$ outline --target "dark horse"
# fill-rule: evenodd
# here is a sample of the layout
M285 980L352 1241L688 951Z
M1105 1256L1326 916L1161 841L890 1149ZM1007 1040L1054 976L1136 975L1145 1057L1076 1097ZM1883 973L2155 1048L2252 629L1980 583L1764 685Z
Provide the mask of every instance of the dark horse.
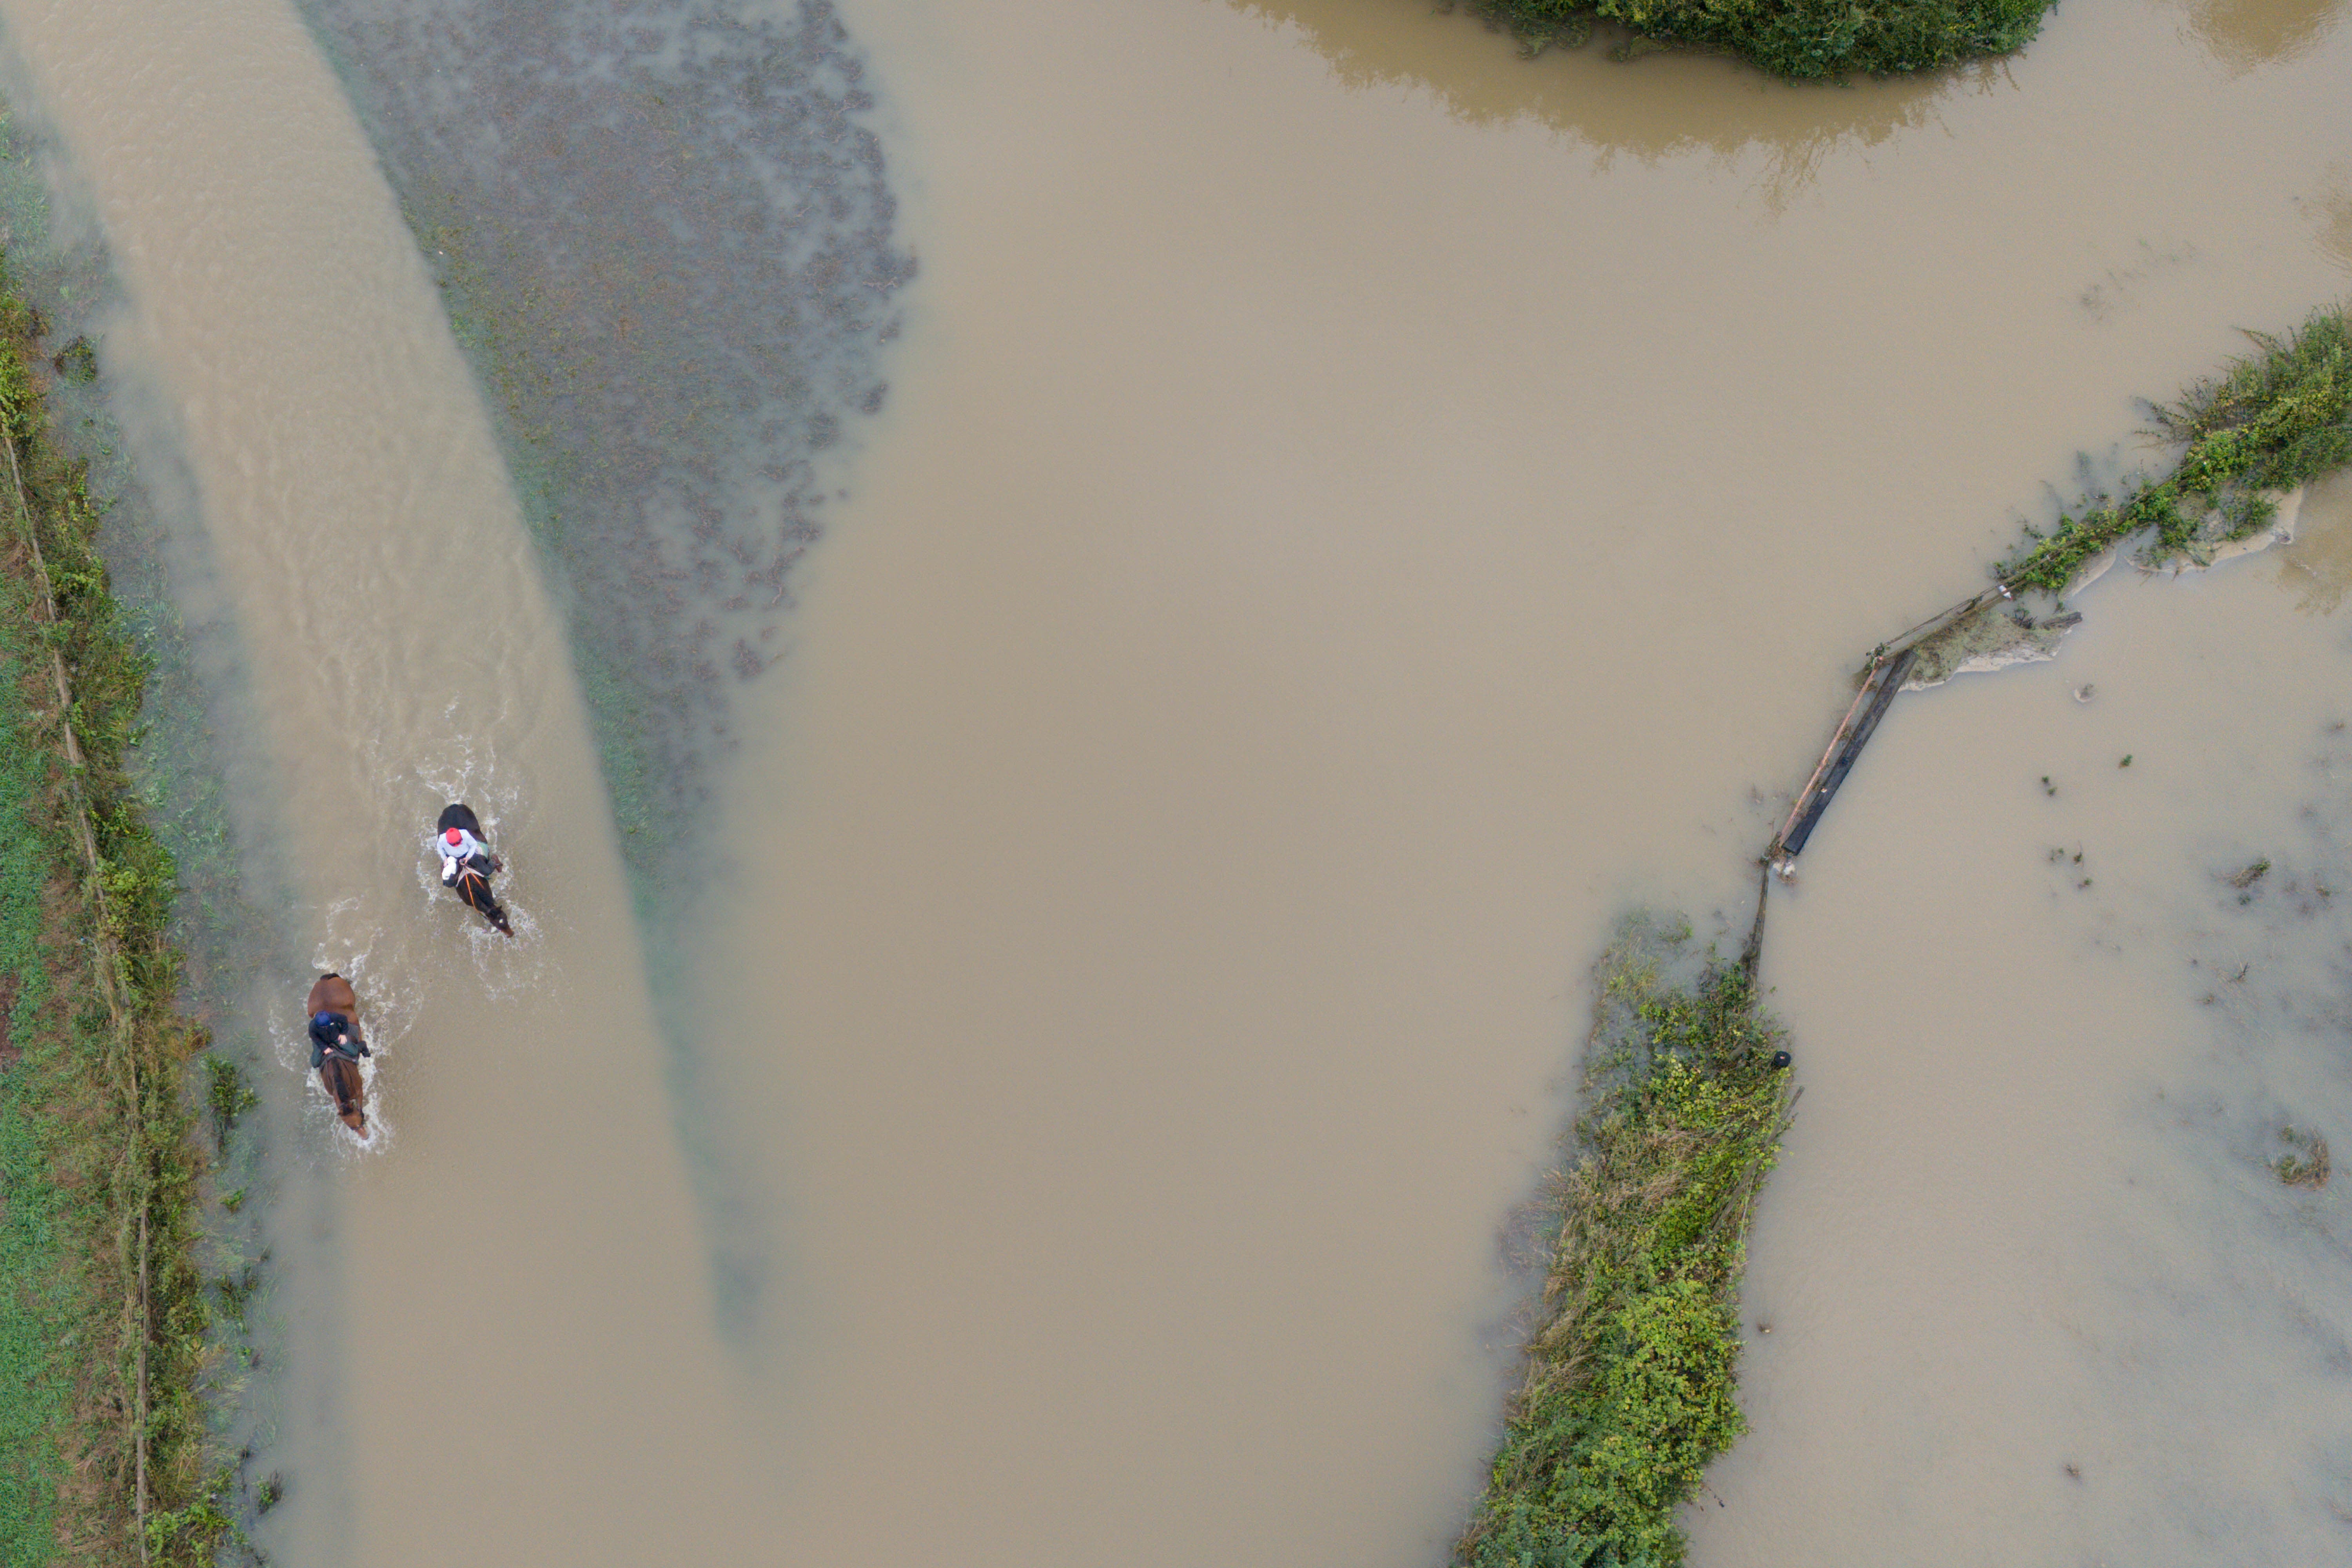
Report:
M507 915L490 891L489 876L501 868L499 862L485 851L458 863L453 876L445 874L445 880L464 902L482 914L493 927L509 937L514 934ZM458 827L484 843L484 832L475 813L463 803L453 803L443 809L436 825L436 834Z
M370 1135L364 1110L365 1093L356 1055L328 1040L320 1040L314 1030L311 1036L322 1083L335 1104L339 1120L363 1139ZM320 976L310 990L306 1005L306 1018L314 1019L322 1013L338 1016L346 1023L342 1032L361 1050L366 1049L357 1020L358 1003L351 983L331 971Z

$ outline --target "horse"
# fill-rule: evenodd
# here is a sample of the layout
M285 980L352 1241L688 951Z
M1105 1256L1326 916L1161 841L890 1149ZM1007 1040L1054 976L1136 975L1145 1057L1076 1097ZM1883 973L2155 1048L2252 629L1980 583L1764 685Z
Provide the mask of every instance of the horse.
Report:
M501 868L492 857L486 870L481 867L483 857L476 857L460 864L454 882L449 884L463 901L484 916L495 929L510 937L515 934L507 916L491 893L488 875ZM473 809L461 803L452 803L444 808L436 824L436 835L454 827L462 829L479 841L486 842L484 831Z
M357 1135L364 1139L370 1135L365 1114L365 1090L356 1058L331 1047L324 1052L319 1071L323 1085L336 1107L338 1118ZM349 1033L356 1040L362 1037L358 1022L358 1000L349 981L331 971L320 976L310 992L305 1006L306 1020L322 1012L335 1013L352 1021Z

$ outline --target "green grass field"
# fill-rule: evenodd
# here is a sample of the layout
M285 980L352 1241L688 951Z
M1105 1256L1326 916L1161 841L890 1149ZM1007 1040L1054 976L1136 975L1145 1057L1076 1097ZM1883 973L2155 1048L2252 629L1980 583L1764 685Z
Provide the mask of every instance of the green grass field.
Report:
M7 1065L0 1076L0 1561L10 1564L48 1563L54 1549L57 1498L66 1472L59 1442L74 1405L74 1327L93 1310L69 1266L64 1194L51 1148L59 1122L52 1111L58 1046L41 1026L50 988L43 954L44 898L58 855L27 807L48 789L47 761L30 728L25 700L33 628L21 603L0 604L0 998L6 999Z

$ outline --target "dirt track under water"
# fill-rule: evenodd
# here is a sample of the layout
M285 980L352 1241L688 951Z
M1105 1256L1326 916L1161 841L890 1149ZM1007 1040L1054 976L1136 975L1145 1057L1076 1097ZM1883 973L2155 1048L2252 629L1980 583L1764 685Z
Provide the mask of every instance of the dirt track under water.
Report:
M858 291L887 299L837 338L796 303L698 380L694 331L730 334L816 264L724 218L760 165L664 130L672 89L743 80L682 12L580 5L563 37L427 57L471 11L317 10L337 71L283 5L245 0L149 20L7 0L0 22L122 279L106 365L146 392L136 436L194 476L183 518L243 642L247 853L297 865L280 970L337 961L383 996L388 1145L347 1162L278 1079L289 1181L324 1197L282 1237L288 1447L336 1453L262 1523L285 1561L1428 1564L1457 1528L1493 1433L1517 1297L1510 1217L1550 1152L1587 1008L1579 976L1627 904L1678 905L1732 932L1761 847L1874 642L1960 595L2060 490L2137 461L2135 408L2352 279L2352 36L2336 7L2067 6L2021 58L1931 81L1794 91L1706 59L1517 58L1472 22L1396 4L841 7L800 122L737 92L779 162L842 115ZM2296 547L2198 579L2103 583L2063 660L1903 698L1810 851L1767 960L1807 1092L1753 1246L1748 1437L1692 1515L1696 1562L1950 1561L2314 1562L2342 1547L2345 1251L2337 1196L2276 1184L2276 1122L2348 1129L2339 918L2346 497L2315 496ZM680 722L655 818L716 846L699 902L635 898L604 667L724 669L737 637L768 667ZM512 950L464 935L412 848L445 790L485 799L531 934ZM642 249L590 254L594 208L502 199L522 171L607 145L646 187ZM696 507L768 525L787 595L698 618ZM580 350L583 395L505 384L550 331L676 276L673 328ZM547 500L626 407L659 412L584 525L634 543L572 563ZM500 237L462 279L431 244L433 180ZM676 606L598 588L633 548L675 570ZM731 37L817 37L782 5L728 9ZM779 376L840 423L765 433ZM2249 902L2216 879L2269 856Z

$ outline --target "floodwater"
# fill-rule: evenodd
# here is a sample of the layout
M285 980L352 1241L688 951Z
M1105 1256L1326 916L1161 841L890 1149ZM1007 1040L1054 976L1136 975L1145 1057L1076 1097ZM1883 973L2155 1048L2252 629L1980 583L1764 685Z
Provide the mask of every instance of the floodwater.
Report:
M2022 58L1923 82L1792 90L1704 58L1517 58L1475 23L1413 1L839 6L859 129L880 147L894 215L869 331L887 379L827 458L823 525L709 749L699 899L634 903L590 690L602 601L527 522L540 459L416 235L419 103L507 127L462 71L388 108L367 26L333 34L339 79L281 0L162 7L0 1L26 86L103 228L127 303L103 363L152 397L142 438L187 463L197 531L249 655L248 853L286 877L292 960L346 966L387 1018L383 1145L350 1160L320 1125L288 1158L332 1200L288 1238L289 1498L266 1539L299 1561L1423 1564L1440 1560L1475 1491L1508 1373L1523 1201L1567 1112L1592 957L1631 905L1688 908L1704 933L1743 931L1753 863L1873 644L1967 593L2052 495L2141 461L2136 405L2352 286L2352 37L2338 5L2069 4ZM2315 492L2296 545L2196 578L2104 581L2062 660L1903 698L1774 907L1767 960L1807 1092L1751 1247L1749 1436L1692 1513L1696 1562L2314 1562L2342 1552L2352 1495L2341 1205L2267 1173L2284 1123L2352 1138L2343 1058L2346 494ZM414 842L454 789L488 805L528 934L508 948L436 900ZM702 59L668 11L586 0L656 76ZM595 117L596 51L549 50L550 114ZM829 11L749 5L683 10L787 28ZM653 347L636 363L649 400L691 367ZM723 1098L730 1155L695 1152Z
M1805 1055L1800 1125L1751 1243L1746 1401L1757 1432L1710 1476L1722 1504L1697 1511L1696 1561L1777 1565L1801 1548L1820 1560L2314 1563L2340 1560L2352 1542L2352 1241L2338 1193L2284 1187L2271 1170L2289 1126L2342 1141L2352 1121L2347 897L2352 894L2352 710L2343 676L2352 637L2328 587L2352 539L2352 483L2315 489L2294 546L2182 580L2129 575L2082 596L2090 618L2055 665L1958 681L1897 704L1774 919L1766 977Z

